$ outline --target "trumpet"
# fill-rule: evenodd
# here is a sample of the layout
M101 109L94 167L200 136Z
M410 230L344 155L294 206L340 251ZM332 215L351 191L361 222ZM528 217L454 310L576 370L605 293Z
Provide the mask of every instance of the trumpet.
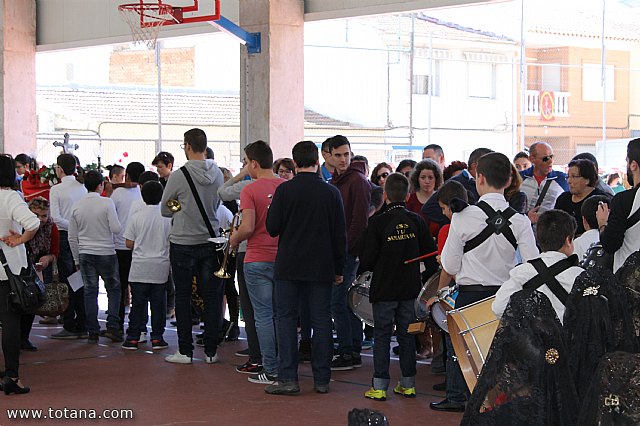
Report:
M224 257L219 270L214 273L215 276L222 279L226 279L231 278L231 275L227 272L227 268L229 260L230 250L230 240L232 235L234 231L240 224L240 218L241 220L240 211L233 216L227 236Z
M172 213L175 213L181 210L181 204L178 200L174 199L173 199L166 201L166 205Z

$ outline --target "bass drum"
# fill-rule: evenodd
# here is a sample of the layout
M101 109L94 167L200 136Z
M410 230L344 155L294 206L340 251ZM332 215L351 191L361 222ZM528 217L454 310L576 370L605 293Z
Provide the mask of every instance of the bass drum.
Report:
M415 300L414 305L415 316L417 321L422 322L429 320L431 317L431 308L428 304L430 299L436 296L438 289L440 274L440 270L434 274L425 282L417 299Z
M373 307L369 300L369 291L373 273L368 271L358 276L348 291L348 300L349 306L355 315L366 324L373 327L374 326Z

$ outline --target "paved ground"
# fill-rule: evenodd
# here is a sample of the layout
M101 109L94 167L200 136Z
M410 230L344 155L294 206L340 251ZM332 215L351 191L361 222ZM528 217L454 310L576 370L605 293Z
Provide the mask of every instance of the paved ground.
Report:
M418 398L406 399L392 394L386 402L369 401L361 395L369 388L372 371L372 351L363 351L363 368L351 371L333 373L330 393L325 395L314 394L310 364L300 366L301 395L295 396L271 396L264 393L262 385L249 383L246 375L235 372L234 366L247 360L234 355L236 350L244 348L246 344L243 340L225 343L219 350L222 363L209 366L202 361L202 348L196 348L193 365L175 365L164 362L163 357L177 349L175 327L168 328L165 337L171 346L168 350L152 352L149 346L134 352L121 350L120 345L101 337L100 345L92 345L84 341L56 341L47 337L61 329L57 326L43 326L35 324L31 341L40 348L36 353L22 353L21 377L33 390L27 395L0 396L0 425L19 424L43 424L43 422L9 420L4 409L94 409L100 413L106 409L132 409L134 420L102 420L102 424L113 423L152 425L187 424L240 425L347 425L347 412L354 407L379 409L384 412L393 426L419 424L444 426L460 424L461 414L431 412L427 404L441 399L443 394L432 390L433 384L443 381L443 376L431 375L429 365L419 364L417 382ZM44 424L87 424L87 421L47 420ZM394 359L391 371L393 384L399 375L398 361Z

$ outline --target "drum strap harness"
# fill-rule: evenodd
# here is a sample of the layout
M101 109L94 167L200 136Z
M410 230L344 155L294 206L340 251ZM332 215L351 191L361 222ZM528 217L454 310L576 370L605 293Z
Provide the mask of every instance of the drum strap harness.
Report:
M553 294L560 300L564 306L569 295L569 294L556 279L557 275L578 264L578 256L574 254L565 259L561 260L550 266L547 266L541 258L530 260L529 262L536 270L538 274L524 284L523 288L527 290L536 290L541 286L546 284Z
M476 204L477 207L481 208L488 218L486 219L487 226L481 233L466 242L463 249L463 253L466 253L476 248L486 241L491 235L503 235L516 250L517 248L517 241L510 226L511 222L508 220L518 212L510 207L502 211L495 211L489 204L484 201L481 201Z

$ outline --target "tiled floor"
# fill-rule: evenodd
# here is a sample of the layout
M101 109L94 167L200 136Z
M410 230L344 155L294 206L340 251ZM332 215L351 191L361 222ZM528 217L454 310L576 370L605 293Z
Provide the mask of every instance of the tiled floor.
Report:
M222 363L213 365L204 364L202 348L196 348L193 365L175 365L164 362L164 356L174 352L177 346L175 328L169 327L164 335L170 346L167 350L154 352L144 345L137 351L125 351L104 337L97 346L85 341L59 341L48 339L49 335L59 330L59 326L44 326L35 324L30 340L40 348L36 353L22 353L21 375L25 383L33 388L30 394L22 395L0 396L0 425L13 424L4 413L5 409L76 409L97 410L98 416L105 409L133 409L133 420L107 421L113 423L153 425L182 424L243 425L347 425L347 412L353 408L374 408L384 412L393 426L419 424L444 426L460 424L461 414L436 413L428 408L429 402L441 400L443 394L432 390L432 385L443 381L443 376L431 375L429 365L419 364L417 382L418 398L407 399L391 394L386 402L369 401L362 396L369 386L372 366L371 350L363 352L363 367L357 370L332 373L331 393L324 395L314 394L310 365L300 365L301 394L297 396L273 396L265 394L262 385L249 383L246 375L235 372L234 366L247 360L234 356L235 351L245 347L245 341L227 342L219 350ZM394 360L391 367L392 384L399 374L398 362ZM46 424L72 424L67 420L48 420ZM24 420L18 424L35 424Z

